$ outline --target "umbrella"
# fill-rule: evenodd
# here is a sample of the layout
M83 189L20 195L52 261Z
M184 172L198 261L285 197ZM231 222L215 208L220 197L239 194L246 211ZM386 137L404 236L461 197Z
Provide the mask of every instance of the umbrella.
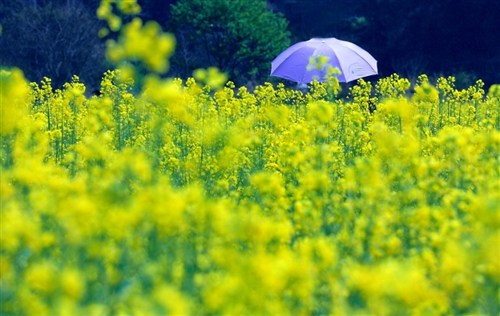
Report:
M367 52L358 46L350 42L339 40L335 38L313 38L309 40L297 43L288 48L275 58L272 62L271 76L279 77L301 83L309 83L315 79L319 81L325 81L326 70L329 65L338 68L342 73L336 76L340 82L349 82L364 77L378 74L377 65L377 61ZM323 68L319 69L308 67L311 57L315 58L321 56L327 57L327 61Z

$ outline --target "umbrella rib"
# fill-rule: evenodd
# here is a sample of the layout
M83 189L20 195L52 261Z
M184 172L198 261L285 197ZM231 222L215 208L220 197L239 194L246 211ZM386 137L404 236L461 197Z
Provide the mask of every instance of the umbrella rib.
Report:
M286 63L290 57L291 59L292 57L292 55L303 49L311 49L310 47L306 46L302 47L301 47L293 51L293 53L284 58L283 59L279 65L277 65L275 69L271 71L271 75L272 75L279 71L280 68L288 66ZM278 75L286 79L287 79L296 80L288 76ZM303 78L302 76L301 81ZM304 66L307 67L307 66L308 65Z
M362 60L366 62L370 68L371 69L376 73L378 73L378 71L372 67L371 63L366 60L365 57L361 56L358 52L358 51L351 48L347 46L342 46L345 48L349 49L349 51L355 54ZM341 67L341 71L343 76L344 76L346 82L348 82L357 79L355 78L348 80L348 78L349 74L346 74L345 70L344 72L344 67L343 63L340 58L337 57L338 63L339 61L339 66ZM330 46L329 46L332 50L336 56L339 56L338 55L334 47ZM376 64L377 62L377 61L372 57L374 60Z
M378 71L377 69L373 69L373 68L370 62L367 61L365 57L361 56L358 52L358 51L352 49L346 46L343 46L349 48L349 50L353 52L368 64L371 69L377 73ZM376 61L375 58L371 57L374 59L375 63L377 63L377 59ZM340 64L340 59L339 62Z

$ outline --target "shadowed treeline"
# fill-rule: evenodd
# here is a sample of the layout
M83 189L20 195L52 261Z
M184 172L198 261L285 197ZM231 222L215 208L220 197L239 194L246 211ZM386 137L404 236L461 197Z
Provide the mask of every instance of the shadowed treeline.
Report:
M396 73L414 80L420 73L428 73L432 77L454 75L457 79L457 86L468 86L478 79L484 80L486 87L500 81L500 32L495 32L500 18L500 1L486 0L401 1L393 0L324 1L292 0L261 0L262 4L288 21L289 38L277 46L309 39L313 37L335 37L354 42L367 50L379 61L380 77ZM72 75L77 74L90 86L97 87L102 74L109 66L103 58L106 38L100 39L97 34L102 25L95 15L100 0L13 0L0 3L0 65L21 67L30 80L39 81L45 76L51 77L56 86L71 80ZM156 20L164 29L176 33L178 48L173 57L169 75L185 77L191 74L194 69L214 65L229 73L232 80L244 84L251 80L254 84L269 80L267 69L272 58L269 50L258 56L262 42L253 41L243 55L234 50L252 35L269 43L268 38L275 39L279 27L253 24L235 13L230 21L230 12L204 10L212 5L225 6L236 3L251 3L247 1L212 0L208 1L184 0L139 0L142 10L140 17L144 20ZM208 25L204 32L203 26L193 24L193 19L186 15L172 16L171 6L181 2L188 3L200 2L206 15L202 22ZM239 63L213 63L221 56L233 56ZM201 36L196 36L200 30L213 39L204 42ZM207 49L193 49L198 45L213 45ZM219 38L230 38L230 45ZM244 25L235 27L238 21L245 21ZM195 42L189 38L198 38ZM219 56L213 56L214 50ZM184 23L178 22L184 18Z
M441 75L455 75L460 84L467 85L479 77L488 85L500 81L499 73L500 65L500 33L495 31L499 27L500 15L500 1L488 0L463 0L451 1L411 0L407 1L389 0L365 0L351 1L347 0L325 1L290 0L275 0L270 1L275 9L284 13L290 23L290 29L296 40L301 40L313 37L337 37L356 42L370 52L379 62L380 75L385 76L395 72L413 78L422 73Z

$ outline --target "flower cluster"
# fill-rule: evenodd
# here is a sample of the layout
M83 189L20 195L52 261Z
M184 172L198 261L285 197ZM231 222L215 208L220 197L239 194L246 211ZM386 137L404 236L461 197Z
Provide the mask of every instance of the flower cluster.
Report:
M498 307L497 292L500 276L497 246L500 241L498 149L500 145L498 99L494 95L484 96L481 83L462 91L454 89L452 78L438 80L435 87L422 75L411 99L400 94L401 78L385 78L376 85L386 97L377 102L375 111L367 111L365 101L367 82L359 81L346 100L325 101L325 84L314 84L308 94L266 84L251 93L245 88L235 88L231 81L215 92L190 79L185 82L148 77L139 95L113 71L104 76L100 96L85 97L85 87L76 77L61 90L53 90L49 79L28 86L18 69L2 72L2 155L0 280L2 287L2 313L53 314L165 313L180 314L348 314L355 313L398 314L408 311L417 314L488 313Z

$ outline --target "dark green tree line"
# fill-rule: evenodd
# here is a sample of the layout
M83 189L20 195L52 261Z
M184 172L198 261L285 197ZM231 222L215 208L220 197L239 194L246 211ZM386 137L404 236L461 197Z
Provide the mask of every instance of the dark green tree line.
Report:
M213 65L228 73L232 80L242 84L249 80L261 80L267 77L271 60L290 44L289 38L290 34L287 29L288 22L281 14L272 12L267 8L265 0L180 0L171 6L171 27L177 37L178 47L173 63L181 74L187 74L195 68Z
M216 66L227 72L231 78L241 84L251 81L257 83L268 79L271 60L290 44L313 37L335 37L354 42L368 51L378 60L380 77L396 72L407 77L415 77L422 73L441 75L456 75L466 84L477 78L483 79L487 85L500 82L500 32L496 31L500 20L500 0L411 0L407 1L393 0L314 0L138 0L143 10L139 16L145 20L156 20L166 30L175 33L178 44L168 76L190 76L195 68ZM30 80L39 80L44 76L52 77L56 85L69 81L75 73L86 83L97 87L102 72L107 68L104 58L104 40L96 36L101 25L95 14L100 0L11 0L0 2L0 65L21 67Z
M97 87L101 76L106 69L104 62L104 44L98 37L99 23L95 16L95 11L77 1L25 1L15 0L9 3L2 4L0 8L2 31L0 38L0 65L20 67L31 81L39 81L45 76L50 77L56 87L66 82L70 81L73 75L77 75L93 89Z

